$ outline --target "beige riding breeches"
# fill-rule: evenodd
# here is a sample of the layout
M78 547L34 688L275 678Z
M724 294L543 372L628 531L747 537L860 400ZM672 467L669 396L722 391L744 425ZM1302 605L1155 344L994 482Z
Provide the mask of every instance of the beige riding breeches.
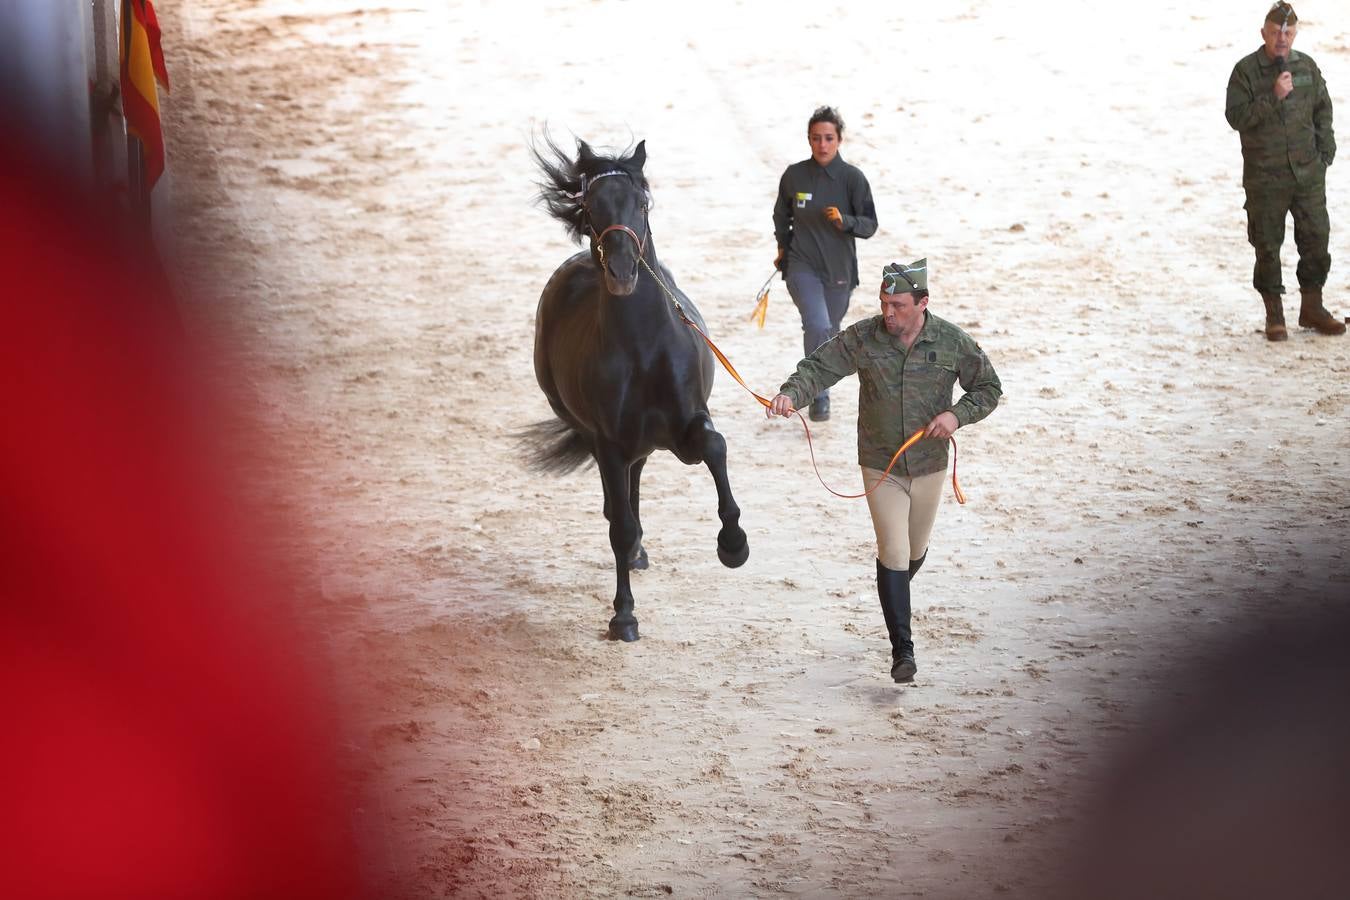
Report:
M882 482L867 498L877 540L877 558L887 569L907 571L911 561L921 558L927 549L941 498L946 471L940 471L916 477L887 475ZM869 489L883 476L881 471L862 466L864 488Z

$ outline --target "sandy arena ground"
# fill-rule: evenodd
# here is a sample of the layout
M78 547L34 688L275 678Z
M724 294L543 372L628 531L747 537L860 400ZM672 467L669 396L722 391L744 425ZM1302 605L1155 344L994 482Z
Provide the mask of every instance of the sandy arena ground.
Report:
M160 9L175 93L165 100L171 170L162 225L174 260L219 287L187 313L197 328L225 328L257 373L240 386L259 406L287 465L259 476L343 624L330 635L339 674L353 701L352 761L367 774L358 822L372 880L386 896L1039 896L1049 887L1104 752L1138 725L1141 699L1185 691L1165 667L1259 624L1256 596L1345 595L1350 514L1350 341L1293 328L1287 344L1265 342L1245 234L1238 140L1223 119L1224 88L1234 61L1257 46L1262 5L1200 0L1156 6L1073 4L990 3L892 4L398 2L372 9L349 0L183 0ZM533 200L528 141L542 129L616 148L646 138L655 245L748 382L770 395L800 356L800 322L780 281L763 332L746 320L774 254L770 209L781 169L807 155L804 121L817 103L837 104L848 122L842 154L869 176L881 230L858 248L864 279L847 322L872 314L872 277L888 260L930 258L934 310L975 334L997 367L1007 393L991 418L958 434L965 507L945 497L928 563L914 585L920 677L908 688L890 683L865 503L834 499L816 483L797 423L772 420L724 373L710 404L730 447L732 479L752 548L749 563L732 572L715 559L716 500L708 473L661 454L645 470L643 520L652 567L633 578L643 640L626 646L603 639L615 582L596 471L544 478L526 471L511 435L549 414L532 372L533 311L545 279L576 248ZM1298 47L1317 59L1342 110L1350 108L1350 29L1331 0L1304 0ZM826 480L856 491L853 389L836 390L834 421L814 430ZM1327 306L1350 314L1350 177L1331 169L1332 269ZM1306 615L1308 603L1289 598L1278 614ZM1286 282L1294 286L1292 233L1286 244Z

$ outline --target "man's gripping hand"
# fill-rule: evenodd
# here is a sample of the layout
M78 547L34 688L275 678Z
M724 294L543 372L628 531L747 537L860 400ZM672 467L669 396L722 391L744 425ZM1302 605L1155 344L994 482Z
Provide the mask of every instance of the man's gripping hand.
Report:
M947 439L959 428L959 423L955 415L950 411L945 411L934 418L925 429L924 435L928 438Z
M1280 73L1275 80L1273 89L1277 99L1282 100L1286 98L1294 90L1291 73L1287 71Z
M795 412L794 408L792 398L785 394L779 392L773 399L768 407L766 407L766 417L771 417L775 415L786 417L790 416Z

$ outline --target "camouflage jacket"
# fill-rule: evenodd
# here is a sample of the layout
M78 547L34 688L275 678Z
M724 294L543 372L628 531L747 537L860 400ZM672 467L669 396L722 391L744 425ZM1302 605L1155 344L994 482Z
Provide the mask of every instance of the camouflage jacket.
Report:
M1243 187L1255 187L1270 176L1292 173L1299 184L1318 182L1334 159L1336 147L1332 125L1332 105L1325 81L1318 67L1308 55L1291 50L1287 63L1295 89L1282 101L1276 98L1272 88L1279 69L1261 48L1236 63L1228 84L1226 102L1226 118L1231 127L1239 132L1244 163Z
M958 327L926 311L924 324L913 346L907 352L902 342L888 333L880 315L857 322L816 349L802 361L780 389L800 409L821 391L856 371L859 377L858 451L860 465L884 471L895 451L907 438L945 410L953 412L962 427L983 419L995 408L1003 392L996 371L976 342ZM903 476L918 476L947 469L947 440L922 439L901 456L891 473ZM953 405L953 386L959 381L965 394Z

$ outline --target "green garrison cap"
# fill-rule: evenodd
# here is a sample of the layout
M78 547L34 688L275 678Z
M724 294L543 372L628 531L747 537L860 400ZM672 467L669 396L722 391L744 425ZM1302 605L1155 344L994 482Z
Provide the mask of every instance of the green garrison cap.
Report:
M883 268L882 281L882 292L887 294L908 293L927 290L927 261L925 257L910 264L890 263Z
M1265 20L1280 26L1297 26L1298 18L1292 6L1286 2L1277 2L1270 9Z

